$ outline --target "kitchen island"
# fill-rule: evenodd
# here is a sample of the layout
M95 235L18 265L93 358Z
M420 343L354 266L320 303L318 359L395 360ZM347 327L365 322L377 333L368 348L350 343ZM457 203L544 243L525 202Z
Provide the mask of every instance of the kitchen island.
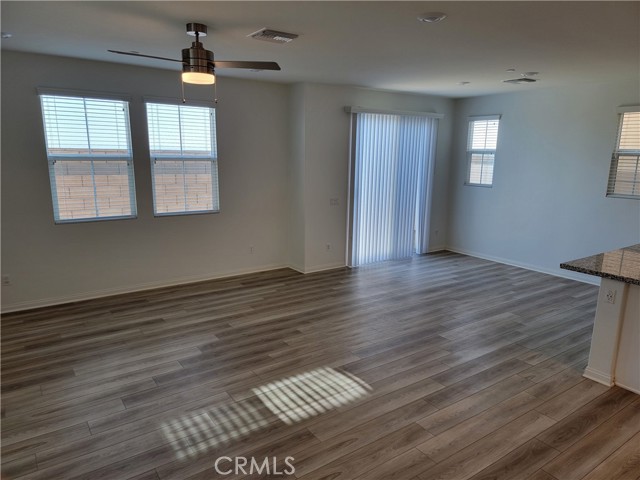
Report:
M560 264L561 268L590 275L602 277L599 293L588 365L584 373L585 377L609 386L615 385L640 394L640 244L631 246Z

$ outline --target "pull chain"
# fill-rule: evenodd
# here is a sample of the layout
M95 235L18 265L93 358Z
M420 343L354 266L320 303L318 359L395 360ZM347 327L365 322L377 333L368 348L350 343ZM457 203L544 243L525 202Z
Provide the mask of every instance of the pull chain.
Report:
M182 99L182 103L185 104L186 102L184 90L184 82L181 76L181 83Z

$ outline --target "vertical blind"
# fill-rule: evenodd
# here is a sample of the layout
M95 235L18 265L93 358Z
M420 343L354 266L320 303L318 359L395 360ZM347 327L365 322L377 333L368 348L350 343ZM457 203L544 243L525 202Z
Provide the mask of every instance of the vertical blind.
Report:
M612 158L609 178L607 190L607 195L631 198L640 198L640 111L633 112L625 112L620 115L620 121L618 131L618 137Z
M210 212L219 212L217 152L215 109L204 107L150 103L146 103L150 152L152 163L154 210L156 215Z
M112 218L127 218L135 216L135 194L129 124L128 101L42 94L41 100L55 221L59 223Z
M352 178L353 186L352 238L351 247L351 265L355 266L379 261L409 257L425 244L427 204L429 162L434 152L437 120L430 117L369 113L357 113L356 120L354 154Z
M469 122L467 151L468 161L468 172L467 183L474 185L492 185L493 181L493 175L500 117L498 116L488 116L486 117L472 117Z

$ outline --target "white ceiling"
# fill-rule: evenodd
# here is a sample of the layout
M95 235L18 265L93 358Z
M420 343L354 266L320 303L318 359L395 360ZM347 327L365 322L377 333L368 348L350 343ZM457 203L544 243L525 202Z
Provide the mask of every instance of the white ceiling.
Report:
M282 72L256 72L226 69L218 71L219 75L285 82L313 82L356 85L380 89L461 97L588 82L604 82L640 78L640 3L636 1L614 2L540 1L520 2L448 1L444 2L362 1L355 2L295 1L276 2L212 1L67 1L61 2L1 1L1 28L14 36L2 41L2 49L35 52L178 70L175 63L110 54L107 48L177 58L192 39L185 34L186 22L206 23L209 27L209 36L203 39L205 47L213 51L217 60L275 60L282 66ZM263 27L300 34L299 38L289 44L281 45L257 41L246 36ZM501 82L527 71L539 71L539 83L528 85L510 85ZM432 24L419 23L416 16L431 11L444 11L448 16L443 22ZM517 73L507 73L508 68L515 68ZM464 81L472 82L464 86L457 84Z

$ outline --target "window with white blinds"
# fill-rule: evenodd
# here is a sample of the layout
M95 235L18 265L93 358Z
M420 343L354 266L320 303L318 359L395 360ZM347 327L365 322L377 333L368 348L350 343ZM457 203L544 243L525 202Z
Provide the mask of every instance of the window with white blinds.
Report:
M468 131L467 157L468 165L466 185L492 186L499 125L500 119L500 115L491 115L493 116L470 117Z
M136 217L135 193L129 121L128 102L121 100L40 94L43 117L55 222L62 223Z
M217 151L215 109L207 107L177 105L157 103L146 103L149 143L152 167L154 211L157 216L194 213L210 213L219 211Z
M640 198L640 107L635 111L631 111L621 112L620 116L617 140L615 149L612 156L607 192L607 196L630 198Z

